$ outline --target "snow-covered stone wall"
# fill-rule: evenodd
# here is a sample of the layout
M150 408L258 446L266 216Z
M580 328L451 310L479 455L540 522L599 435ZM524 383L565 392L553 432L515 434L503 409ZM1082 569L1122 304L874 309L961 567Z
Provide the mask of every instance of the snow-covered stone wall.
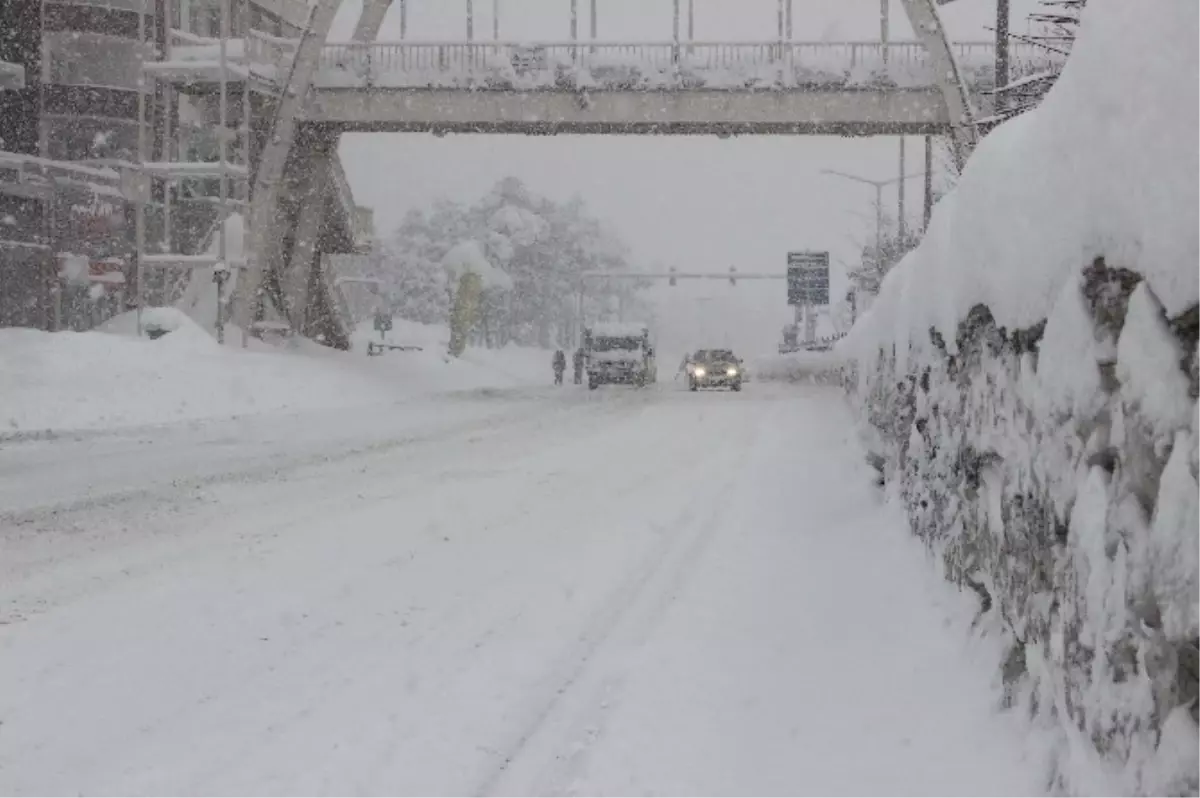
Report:
M852 362L848 382L874 457L893 491L905 504L913 531L937 555L946 576L979 598L979 630L1000 631L1009 650L1000 675L1006 703L1048 734L1052 767L1047 786L1062 792L1092 794L1195 794L1200 790L1197 689L1200 618L1200 507L1198 501L1197 355L1200 242L1197 231L1197 4L1192 0L1130 4L1117 0L1090 0L1071 60L1040 109L989 134L972 158L955 192L940 205L925 239L885 280L878 299L840 349Z
M913 532L939 556L947 578L978 594L986 628L1001 628L1011 649L1003 674L1006 701L1055 731L1059 749L1053 787L1072 793L1196 794L1198 556L1196 308L1169 320L1152 290L1136 274L1096 261L1062 296L1045 323L1016 331L1000 327L985 306L978 306L959 327L953 352L938 345L901 365L889 352L859 370L854 388L887 478L906 506Z

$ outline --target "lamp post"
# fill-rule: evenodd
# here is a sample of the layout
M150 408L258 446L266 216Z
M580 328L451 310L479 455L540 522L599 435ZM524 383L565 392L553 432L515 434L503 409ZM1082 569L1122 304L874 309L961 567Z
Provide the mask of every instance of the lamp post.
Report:
M995 29L995 71L994 86L996 90L996 113L1002 113L1006 107L1007 96L1003 91L1009 82L1010 63L1009 46L1010 8L1010 0L997 0L997 17Z
M876 191L876 252L878 257L882 250L883 205L882 192L884 187L922 176L921 172L882 180L873 180L835 170L823 169L821 174L839 177L875 187ZM903 213L902 205L899 212Z

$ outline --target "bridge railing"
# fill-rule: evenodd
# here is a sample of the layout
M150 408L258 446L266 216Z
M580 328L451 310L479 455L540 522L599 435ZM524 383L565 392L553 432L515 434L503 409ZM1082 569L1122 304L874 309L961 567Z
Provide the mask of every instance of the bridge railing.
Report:
M324 46L316 86L397 88L422 87L524 89L549 88L769 88L813 86L890 85L909 88L933 86L936 78L928 54L919 42L707 42L593 43L445 42L333 43ZM968 81L977 88L990 88L995 47L989 42L961 42L953 48ZM1040 47L1014 43L1010 56L1013 79L1047 68L1054 56Z

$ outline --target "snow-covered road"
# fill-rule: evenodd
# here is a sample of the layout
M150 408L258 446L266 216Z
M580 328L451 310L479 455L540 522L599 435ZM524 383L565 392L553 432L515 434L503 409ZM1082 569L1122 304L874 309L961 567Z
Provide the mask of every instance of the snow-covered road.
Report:
M1038 776L1022 761L1016 729L993 713L989 673L970 657L920 554L872 488L838 395L829 389L753 384L741 395L648 391L535 390L463 394L340 415L307 413L5 444L0 462L0 793L363 793L990 794L1035 792Z

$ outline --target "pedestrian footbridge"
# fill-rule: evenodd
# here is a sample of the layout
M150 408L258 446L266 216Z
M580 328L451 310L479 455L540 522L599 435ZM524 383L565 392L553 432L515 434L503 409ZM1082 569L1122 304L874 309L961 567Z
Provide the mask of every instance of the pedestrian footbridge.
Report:
M930 56L918 42L700 43L546 43L355 43L324 46L304 120L345 130L374 130L460 132L688 134L934 134L948 132L952 124ZM974 41L953 45L966 84L984 113L992 81L993 45ZM1044 58L1031 48L1018 50L1014 63L1023 74L1043 68Z
M323 45L299 122L344 131L651 134L821 134L854 135L948 133L954 122L944 99L935 62L921 42L686 42L682 43L354 42ZM964 83L980 113L987 114L993 80L994 46L991 42L959 42L951 46ZM296 48L285 42L259 39L230 48L244 59L244 72L267 84L289 73ZM1050 54L1038 47L1015 45L1010 56L1014 78L1048 69ZM211 46L178 47L173 58L198 62L211 57Z
M287 219L297 217L315 194L305 186L324 173L318 162L335 158L338 136L348 131L557 134L741 134L945 135L960 166L977 139L976 119L989 113L995 54L992 42L953 42L948 38L936 7L947 0L901 0L916 41L800 42L791 40L791 1L780 0L778 40L767 42L705 42L680 39L678 0L672 39L667 42L605 42L596 38L594 8L591 39L580 40L576 27L576 1L572 1L570 42L504 42L495 28L493 41L475 41L469 1L466 41L377 40L390 0L365 0L351 42L327 41L342 0L310 0L303 34L290 40L261 33L224 41L181 40L147 68L193 91L232 59L247 85L264 94L269 124L258 134L262 143L253 178L247 279L239 282L234 321L248 328L262 285L285 285L283 310L297 327L311 302L305 299L309 258L285 254ZM1014 42L1008 55L1009 78L1017 79L1053 69L1057 54Z

